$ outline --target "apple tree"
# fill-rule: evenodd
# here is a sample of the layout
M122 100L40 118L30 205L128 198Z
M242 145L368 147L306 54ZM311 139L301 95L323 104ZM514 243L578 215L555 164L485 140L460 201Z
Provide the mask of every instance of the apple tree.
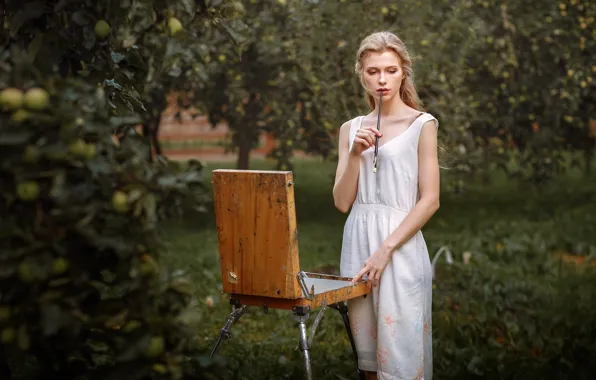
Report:
M0 204L0 341L0 377L9 379L23 368L30 368L39 378L144 379L216 378L218 369L202 357L203 349L193 337L193 288L183 273L164 267L159 255L164 251L158 228L163 220L187 210L203 208L208 193L198 162L181 165L164 159L148 162L151 147L135 127L149 118L146 104L156 73L163 72L157 62L171 66L157 48L167 35L183 33L173 19L192 20L207 29L218 20L223 1L212 2L114 1L98 2L87 0L57 1L2 1L0 55L0 178L2 197Z
M534 183L541 183L566 170L575 159L577 151L584 152L587 164L594 149L594 140L589 133L589 121L593 116L593 103L590 98L593 91L594 35L588 27L593 24L595 9L591 3L572 1L559 3L538 1L518 3L504 3L500 1L463 1L446 3L438 0L432 4L444 17L432 19L431 31L427 39L433 46L422 50L424 60L428 63L424 69L435 88L446 119L458 120L453 126L459 133L457 146L467 154L471 167L482 166L485 179L494 167L502 168L515 178Z
M310 57L302 47L301 40L305 35L302 22L310 16L308 12L312 7L306 2L269 0L265 1L246 1L240 4L245 11L241 18L247 28L240 34L232 34L236 43L230 43L228 37L215 30L208 38L222 48L211 54L208 75L212 85L195 95L194 103L207 113L213 125L224 119L232 130L231 141L232 149L237 149L238 155L237 168L249 168L250 151L256 147L261 133L270 133L278 139L278 145L272 154L277 160L279 169L289 169L293 151L297 148L327 154L331 147L328 134L320 122L320 111L315 101L313 76L310 71Z

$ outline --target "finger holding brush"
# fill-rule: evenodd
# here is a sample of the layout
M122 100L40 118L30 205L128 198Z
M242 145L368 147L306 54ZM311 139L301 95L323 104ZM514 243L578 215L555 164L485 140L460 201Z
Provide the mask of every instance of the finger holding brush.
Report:
M373 127L365 127L357 130L354 138L354 142L350 151L350 154L354 156L359 156L366 150L376 145L375 138L378 142L378 139L383 136L378 130Z

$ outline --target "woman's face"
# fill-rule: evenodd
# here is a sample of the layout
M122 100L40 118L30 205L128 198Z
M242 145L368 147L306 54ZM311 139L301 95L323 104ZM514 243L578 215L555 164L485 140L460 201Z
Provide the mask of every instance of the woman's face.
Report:
M363 74L362 72L363 83L367 92L372 95L375 99L379 98L381 91L383 95L383 101L388 100L399 95L400 88L404 75L398 55L392 50L386 50L382 52L370 52L363 58Z

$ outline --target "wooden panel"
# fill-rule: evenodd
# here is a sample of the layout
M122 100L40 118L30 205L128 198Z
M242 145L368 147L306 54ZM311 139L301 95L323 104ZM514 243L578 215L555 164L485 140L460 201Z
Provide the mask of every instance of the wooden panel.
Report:
M298 306L302 305L302 299L298 298L299 299L278 298L270 297L255 296L235 294L231 294L230 300L231 299L239 300L242 305L245 305L262 307L265 305L272 309L276 309L291 310L294 306Z
M363 295L371 293L367 286L366 282L361 282L354 286L355 287L350 286L322 293L322 294L315 295L314 299L310 301L311 308L317 308L321 306L324 300L327 305L354 298L359 297Z
M277 309L290 310L295 306L310 306L312 310L321 307L324 301L328 305L358 297L371 293L365 282L361 282L353 287L351 286L323 293L318 295L311 301L304 298L294 299L284 299L269 297L253 296L237 294L231 294L230 299L239 300L241 304L246 305L262 307L265 305L272 309Z
M296 278L299 268L298 248L292 172L285 171L224 170L213 170L214 200L219 242L220 262L224 292L278 298L299 298L301 294Z

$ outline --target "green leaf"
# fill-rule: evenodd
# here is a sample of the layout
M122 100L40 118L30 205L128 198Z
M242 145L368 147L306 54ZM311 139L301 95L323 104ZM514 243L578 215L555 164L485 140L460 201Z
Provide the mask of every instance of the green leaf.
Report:
M143 202L144 212L146 216L146 226L149 228L154 228L157 221L157 211L156 213L157 205L156 196L152 193L148 193L143 197Z
M119 328L121 326L125 323L129 313L128 309L123 309L117 314L109 318L104 324L105 327L109 329L115 328Z
M53 335L58 332L58 331L67 320L63 314L62 309L58 305L54 304L45 304L40 307L41 317L41 321L42 329L44 336L48 336Z
M176 55L184 53L186 51L186 47L182 45L181 41L177 40L169 40L167 43L166 48L165 59L169 58Z
M135 79L134 78L136 73L130 70L124 69L120 69L120 73L124 74L129 80Z
M0 146L4 146L19 145L26 143L30 139L33 134L30 129L18 129L20 130L6 131L0 132Z
M143 352L150 342L151 338L149 334L145 334L137 339L131 341L127 344L122 352L118 355L117 360L120 362L124 362L133 360L138 358L142 356Z
M95 45L97 40L97 37L92 27L85 27L84 29L83 27L84 46L87 50L91 50Z
M71 18L74 22L80 26L91 25L92 19L92 18L86 10L80 10L73 13Z
M18 330L17 335L17 345L21 350L26 351L29 349L30 345L30 337L26 325L21 325Z
M110 118L110 124L113 128L117 128L125 126L135 126L141 123L142 122L140 118L136 116L126 116L122 117L114 117Z
M148 70L148 66L146 62L139 52L135 50L129 50L126 59L128 66L131 67L136 68L143 72L145 72Z
M246 24L239 20L227 20L223 19L218 24L229 37L231 38L235 45L240 46L244 44L247 40L247 35L246 31L248 28Z
M61 198L63 196L64 192L66 177L66 173L64 170L61 170L57 171L53 178L52 182L52 186L50 192L50 197L57 199Z
M42 45L44 37L44 34L38 31L36 34L35 38L33 39L29 45L28 50L29 56L32 62L34 62L40 49Z
M108 352L110 348L109 347L105 342L96 340L88 339L85 343L92 351L98 353L96 352L103 353Z
M182 0L181 2L185 10L189 15L193 15L195 8L194 10L194 5L195 1L193 0Z
M87 166L94 176L101 175L108 175L114 173L114 168L113 164L103 157L100 157L90 162L88 162Z

